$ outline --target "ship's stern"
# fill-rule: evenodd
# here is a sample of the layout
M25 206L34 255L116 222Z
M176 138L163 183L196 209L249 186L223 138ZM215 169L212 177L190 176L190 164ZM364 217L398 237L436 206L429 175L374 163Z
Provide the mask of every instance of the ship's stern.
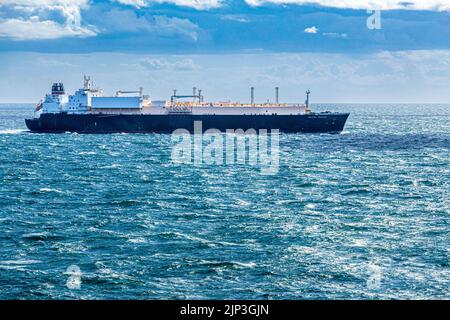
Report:
M40 125L39 118L33 118L31 119L25 119L25 123L28 129L32 132L36 132L40 131Z

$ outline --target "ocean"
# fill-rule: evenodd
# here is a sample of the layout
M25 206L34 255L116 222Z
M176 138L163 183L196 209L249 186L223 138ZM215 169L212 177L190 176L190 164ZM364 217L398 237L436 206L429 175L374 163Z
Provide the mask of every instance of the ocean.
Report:
M450 299L450 200L450 105L349 104L312 106L316 110L349 111L351 115L343 134L281 134L279 138L279 169L276 174L265 175L256 167L248 164L196 165L171 163L172 135L138 134L85 135L79 134L31 134L26 131L23 119L32 116L34 106L30 104L0 104L0 299L444 299Z

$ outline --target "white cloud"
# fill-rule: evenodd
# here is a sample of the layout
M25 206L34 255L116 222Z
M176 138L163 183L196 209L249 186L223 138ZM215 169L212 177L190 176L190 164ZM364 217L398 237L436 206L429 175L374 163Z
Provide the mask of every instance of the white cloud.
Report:
M168 36L183 36L192 40L197 41L199 26L188 19L158 15L149 17L145 16L138 16L133 10L112 9L104 14L101 21L99 21L98 27L106 33L111 32L135 32L144 31L155 35ZM122 22L119 24L116 22L118 21Z
M179 18L175 17L159 16L154 16L154 29L161 35L172 35L177 34L184 35L190 38L195 41L199 40L198 39L198 26L187 19Z
M52 39L64 37L71 37L75 36L82 37L92 36L96 35L96 31L94 27L90 26L82 26L81 21L81 10L89 7L89 0L0 0L0 11L4 6L11 9L17 16L0 19L0 37L5 37L17 40L46 39ZM54 12L61 14L64 19L63 23L42 18Z
M9 19L0 22L0 37L12 38L16 40L52 39L71 36L87 37L95 35L95 32L86 28L76 28L66 25L62 25L54 21L48 20L40 21L38 16L32 16L29 20L17 19Z
M419 10L434 10L441 11L450 10L450 0L370 0L245 0L250 6L259 6L266 3L279 4L295 4L302 5L311 4L344 9L375 9L373 8L384 10L402 9Z
M25 14L32 14L55 11L59 12L67 19L67 23L74 25L79 26L81 22L81 15L80 13L81 9L89 8L89 0L0 0L0 7L4 6L12 8Z
M349 34L343 33L327 32L325 33L322 34L322 35L333 38L347 38Z
M309 5L311 4L344 9L375 9L373 8L384 10L402 9L419 10L434 10L441 11L450 10L450 0L363 0L245 0L248 5L255 6L260 6L268 3L275 4L288 4ZM223 3L230 0L113 0L122 4L131 5L140 8L148 6L153 3L170 3L181 6L191 7L200 10L215 8L222 6Z
M244 15L228 14L224 15L222 15L221 18L222 20L233 21L241 23L250 23L250 19Z
M186 59L178 60L171 62L164 58L144 58L140 60L140 64L147 69L152 70L178 70L189 71L198 69L200 67L190 58Z
M140 8L145 7L148 5L148 1L144 0L114 0L117 2L126 5L135 6L133 7Z
M165 3L174 4L180 6L190 7L199 10L205 10L220 7L222 4L223 0L115 0L115 1L126 5L130 5L139 8L146 7L154 3Z
M305 29L304 30L305 33L314 34L316 34L318 32L318 28L314 26L310 27L309 27Z

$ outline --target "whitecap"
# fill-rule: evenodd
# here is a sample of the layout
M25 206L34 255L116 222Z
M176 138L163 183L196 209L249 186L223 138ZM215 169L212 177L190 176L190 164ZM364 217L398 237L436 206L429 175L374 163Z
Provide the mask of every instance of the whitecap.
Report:
M215 245L212 241L198 237L187 235L178 232L174 232L174 235L184 238L188 240L200 242L200 243L205 244L211 246L215 246Z
M315 249L311 247L302 246L298 245L293 245L288 248L289 251L293 251L306 254L311 254L315 253Z
M224 241L220 241L216 242L216 243L223 246L242 246L244 245L239 243L235 243Z
M119 164L111 164L113 165L109 165L100 167L102 169L112 169L121 167L121 165Z
M236 200L237 205L242 206L249 206L251 203L247 201L239 199Z
M117 272L112 269L107 267L104 263L98 261L94 263L98 269L98 275L101 277L114 278L127 279L131 279L133 278L125 274Z
M20 259L18 260L12 260L0 261L0 264L7 265L26 265L31 264L40 263L43 261L37 260L32 260Z
M146 241L146 239L142 237L139 237L135 238L129 238L127 241L131 243L145 243Z
M351 246L358 247L366 247L367 245L367 240L363 239L353 239L352 242Z
M0 269L9 270L17 270L24 271L23 266L21 265L4 265L0 264Z
M42 192L52 192L59 193L63 193L63 192L57 189L45 188L40 188L39 191Z
M237 266L245 268L253 268L257 266L257 264L253 262L249 262L245 263L243 262L239 262L233 261L232 263Z
M89 152L79 152L78 155L94 155L98 153L91 151L87 151Z

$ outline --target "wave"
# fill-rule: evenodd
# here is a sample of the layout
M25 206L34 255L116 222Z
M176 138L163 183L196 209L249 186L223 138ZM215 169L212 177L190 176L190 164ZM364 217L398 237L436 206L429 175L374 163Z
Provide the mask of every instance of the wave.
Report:
M39 260L32 260L21 259L17 260L14 260L0 261L0 264L5 265L24 265L40 263L43 261Z
M49 188L40 188L39 191L43 193L52 193L50 192L59 193L64 193L61 190Z

